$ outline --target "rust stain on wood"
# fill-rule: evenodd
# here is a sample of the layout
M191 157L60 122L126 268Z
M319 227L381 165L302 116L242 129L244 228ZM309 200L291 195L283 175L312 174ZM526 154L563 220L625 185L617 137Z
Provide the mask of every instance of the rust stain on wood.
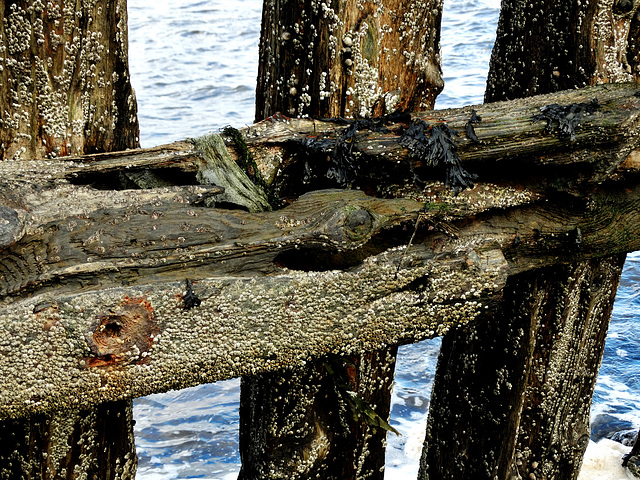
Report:
M133 297L125 296L121 305L112 311L102 314L97 317L98 324L94 331L87 335L87 342L91 352L96 356L83 359L87 368L112 366L122 363L148 363L148 353L152 345L154 336L159 332L154 316L152 304L144 297Z

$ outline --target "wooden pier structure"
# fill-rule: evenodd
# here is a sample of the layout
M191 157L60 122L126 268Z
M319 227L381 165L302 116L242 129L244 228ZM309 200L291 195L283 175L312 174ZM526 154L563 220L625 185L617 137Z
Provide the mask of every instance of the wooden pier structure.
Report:
M138 149L135 99L128 80L125 0L71 7L25 0L4 5L0 198L0 478L134 478L136 466L130 401L136 397L242 376L241 431L242 479L291 478L382 479L389 401L397 346L443 335L419 479L576 479L589 435L589 409L615 294L626 252L640 249L640 87L638 83L638 2L593 2L571 8L542 0L518 22L511 21L526 1L504 0L485 104L446 110L431 110L442 83L438 54L441 1L344 2L326 9L316 1L265 0L256 124L153 148ZM407 49L403 55L391 56L392 44ZM556 42L542 40L553 29ZM568 28L578 18L583 30Z

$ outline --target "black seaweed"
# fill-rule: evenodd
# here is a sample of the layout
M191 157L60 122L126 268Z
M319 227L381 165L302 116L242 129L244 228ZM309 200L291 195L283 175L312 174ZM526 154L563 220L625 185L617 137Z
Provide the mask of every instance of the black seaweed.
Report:
M186 292L183 298L183 305L185 310L190 310L191 308L199 306L201 304L201 300L198 297L193 290L192 286L192 282L188 279L185 280L186 286Z
M541 113L533 117L534 122L546 119L547 123L545 130L546 133L551 133L554 121L558 123L558 128L559 138L570 137L571 142L576 140L576 134L575 130L585 113L590 114L601 108L596 97L590 103L580 103L568 105L550 104L540 108Z
M380 133L389 133L387 126L396 123L408 123L411 119L410 113L400 109L392 113L373 118L361 118L353 120L341 118L334 118L320 119L324 121L329 121L347 126L337 136L335 142L325 139L318 139L308 138L303 142L308 155L315 157L318 153L329 154L329 162L324 177L335 182L339 187L351 187L358 176L361 166L355 157L353 149L357 142L357 133L364 130ZM311 162L306 161L304 165L303 182L308 183L317 177Z
M472 109L472 114L470 119L469 120L470 123L478 123L483 119L476 113L478 112L474 109Z
M445 166L445 186L452 188L456 194L466 188L473 188L473 182L478 177L462 168L461 160L456 151L456 146L453 138L458 134L444 123L431 126L422 120L415 120L408 128L399 140L399 144L410 150L413 157L421 161L428 167ZM414 171L414 181L419 179ZM427 137L427 132L431 133Z
M326 173L326 178L336 181L338 185L350 187L357 177L360 169L359 163L357 162L353 153L353 145L357 142L356 135L360 125L354 123L346 128L336 140L331 157L331 161Z
M357 142L357 131L368 130L380 133L388 133L389 131L386 127L388 121L383 117L372 119L368 118L358 119L350 122L337 138L331 158L331 163L326 173L327 178L335 181L340 185L350 186L356 178L360 168L359 164L356 160L353 153L353 147Z
M482 143L476 135L475 130L473 126L474 123L478 123L483 119L477 114L476 110L472 110L472 114L465 127L467 136L475 143Z
M333 181L338 187L349 188L356 179L359 173L360 167L353 153L353 146L356 142L356 128L350 126L334 141L327 138L306 138L303 143L307 157L303 167L303 183L307 184L323 177ZM325 171L322 163L318 164L315 159L322 155L326 155L328 161Z
M517 232L516 231L513 241L513 245L514 247L519 245L522 241L521 238Z

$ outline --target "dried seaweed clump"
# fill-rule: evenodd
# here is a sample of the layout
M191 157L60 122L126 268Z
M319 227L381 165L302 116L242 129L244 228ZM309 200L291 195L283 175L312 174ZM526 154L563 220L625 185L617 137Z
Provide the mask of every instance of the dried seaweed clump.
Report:
M185 280L186 285L186 289L185 293L183 297L183 305L185 310L189 310L200 305L201 304L201 300L196 294L193 290L193 285L190 279Z
M482 119L477 113L478 112L474 109L469 120L468 121L465 126L467 137L468 135L469 139L476 143L481 144L482 142L477 136L475 130L473 126L474 123L480 123Z
M412 157L429 167L435 167L443 166L445 170L445 186L453 189L456 194L466 188L473 188L473 182L478 177L462 168L461 160L456 150L456 146L453 137L458 136L456 132L443 123L431 126L422 120L415 120L408 128L399 140L399 144L410 150ZM414 172L415 180L419 179Z
M328 118L323 120L342 124L347 126L339 133L334 143L327 139L322 140L309 138L305 140L304 145L309 156L314 157L319 153L328 154L329 161L326 172L322 175L342 188L351 188L358 176L360 166L353 147L357 144L357 133L366 130L379 133L390 133L386 126L391 124L410 121L410 114L401 109L395 112L374 118L363 118L352 120L341 118ZM303 179L303 183L309 183L313 177L317 175L312 166L312 162L306 161Z
M546 119L547 123L545 130L546 133L551 133L554 121L558 123L558 133L560 138L569 136L571 141L576 141L576 128L579 124L584 114L590 114L598 110L600 106L596 97L590 103L579 103L567 105L560 105L556 103L544 106L540 108L540 113L533 117L534 122Z

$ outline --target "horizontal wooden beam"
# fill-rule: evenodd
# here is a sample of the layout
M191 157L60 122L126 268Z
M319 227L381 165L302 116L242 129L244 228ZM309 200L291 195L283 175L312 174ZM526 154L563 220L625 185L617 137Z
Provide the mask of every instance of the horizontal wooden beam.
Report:
M508 275L556 264L640 249L640 184L637 173L638 130L640 102L635 85L609 85L475 108L483 120L474 124L477 141L464 135L471 108L424 113L418 117L462 132L453 138L463 166L478 175L475 186L456 195L437 181L420 183L429 173L422 159L398 143L408 124L388 124L389 132L358 131L351 146L361 164L353 181L364 190L323 189L289 198L287 207L265 212L210 207L222 190L215 185L175 185L199 174L208 164L193 143L83 158L0 164L0 419L65 408L85 408L102 401L129 398L254 373L294 367L327 354L349 354L441 335L452 326L472 321L479 313L494 307ZM344 124L279 118L243 129L244 137L268 183L293 193L291 173L302 164L318 169L344 134ZM585 115L575 131L576 138L558 136L556 123L545 133L546 121L533 121L544 105L586 103L597 96L599 109ZM153 178L154 188L121 188ZM241 147L227 138L230 155L242 156ZM396 166L385 185L382 165Z

